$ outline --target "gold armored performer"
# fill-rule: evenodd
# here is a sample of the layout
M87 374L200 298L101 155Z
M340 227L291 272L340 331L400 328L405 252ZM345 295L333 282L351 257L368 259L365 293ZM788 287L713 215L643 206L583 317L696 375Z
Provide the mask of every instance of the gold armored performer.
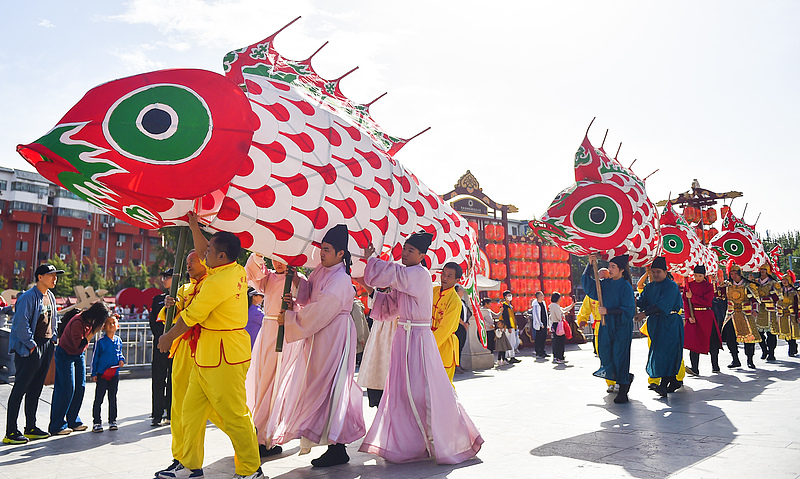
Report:
M727 367L732 368L741 366L738 357L738 342L744 343L748 368L755 369L753 358L756 343L762 342L752 312L752 301L758 301L749 281L742 276L741 267L731 261L728 265L728 279L724 284L724 295L728 304L726 315L723 325L723 333L726 337L726 343L734 361ZM726 331L732 327L734 331Z
M760 333L762 334L762 340L760 344L762 351L762 359L769 361L775 361L774 355L777 342L777 335L779 332L779 327L776 307L776 303L782 300L782 294L780 284L775 278L772 273L772 269L769 263L765 263L759 269L759 277L753 281L753 286L757 293L759 300L758 314L756 320L756 324Z
M792 271L788 271L781 280L781 286L782 298L778 303L778 318L779 328L778 335L789 343L789 356L793 357L798 354L797 339L800 339L800 319L798 316L798 291L794 286L795 280L795 276Z

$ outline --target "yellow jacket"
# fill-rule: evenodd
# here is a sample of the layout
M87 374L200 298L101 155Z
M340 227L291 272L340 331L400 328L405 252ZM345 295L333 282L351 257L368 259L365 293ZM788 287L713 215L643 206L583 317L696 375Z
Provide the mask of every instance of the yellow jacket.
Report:
M458 345L458 340L455 334L460 322L462 303L458 294L456 293L455 288L451 288L442 292L440 286L436 286L433 290L432 324L431 327L445 368L449 368L459 364Z
M244 330L248 317L246 272L243 267L235 262L215 268L208 268L208 275L203 281L200 290L188 306L181 312L181 316L188 327L198 324L202 327L195 354L195 363L201 367L218 367L224 359L227 364L237 364L250 361L250 335Z
M584 321L588 324L592 324L600 318L599 311L599 301L594 300L586 296L583 301L581 308L577 316L576 320L579 325Z
M201 284L208 274L206 274L198 280L190 277L190 282L180 286L177 291L175 301L175 315L176 317L186 308L187 304L191 304L197 294L199 293ZM186 333L174 340L170 349L169 358L173 357L181 340L186 339ZM157 317L157 321L162 322L166 322L166 312L168 308L165 307L160 310Z

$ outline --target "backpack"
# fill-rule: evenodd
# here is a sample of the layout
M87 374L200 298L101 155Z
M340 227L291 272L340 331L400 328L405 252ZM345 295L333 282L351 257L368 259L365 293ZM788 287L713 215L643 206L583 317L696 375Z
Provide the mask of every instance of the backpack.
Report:
M62 336L66 328L66 327L70 320L82 312L84 311L79 308L73 308L67 312L62 316L57 328L57 336L60 337Z

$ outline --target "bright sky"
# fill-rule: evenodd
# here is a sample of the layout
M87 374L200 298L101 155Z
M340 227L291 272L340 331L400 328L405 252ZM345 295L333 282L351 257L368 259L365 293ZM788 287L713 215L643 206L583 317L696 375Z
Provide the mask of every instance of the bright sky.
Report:
M148 0L47 1L15 2L0 19L0 166L32 170L15 152L15 145L32 141L46 133L90 88L113 79L162 68L191 67L222 73L222 57L229 51L258 42L300 14L304 17L278 36L276 47L286 57L303 60L327 40L331 43L313 58L316 71L332 79L357 66L361 67L342 82L342 91L357 102L368 102L384 92L390 92L370 109L375 119L391 134L407 138L429 126L433 129L408 144L396 157L434 191L445 194L468 168L477 177L485 193L498 202L517 205L520 220L542 215L555 195L573 182L572 159L592 118L597 117L589 137L598 146L609 128L606 150L613 155L621 141L620 161L626 165L637 159L634 169L641 178L660 168L646 183L653 202L687 190L695 177L703 187L719 192L737 190L745 194L732 205L738 215L748 202L745 220L752 223L761 212L758 230L777 232L798 229L795 137L800 129L800 1L645 1L396 1Z

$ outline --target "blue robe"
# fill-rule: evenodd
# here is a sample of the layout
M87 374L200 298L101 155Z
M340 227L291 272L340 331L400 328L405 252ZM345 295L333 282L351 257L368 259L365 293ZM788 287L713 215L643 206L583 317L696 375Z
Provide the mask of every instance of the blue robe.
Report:
M603 306L609 311L605 316L605 325L601 324L599 328L598 354L601 362L601 368L594 373L595 376L616 382L624 385L630 383L630 354L633 326L633 318L635 311L635 299L633 289L630 283L623 278L616 280L608 278L600 281L603 300ZM588 266L582 277L582 285L588 296L594 300L598 299L595 280L589 273Z
M648 375L653 378L677 376L681 364L684 336L684 328L683 319L679 314L683 304L679 286L672 280L668 278L660 282L651 282L646 285L637 302L637 306L643 311L651 310L647 318L647 330L651 341L646 369Z

